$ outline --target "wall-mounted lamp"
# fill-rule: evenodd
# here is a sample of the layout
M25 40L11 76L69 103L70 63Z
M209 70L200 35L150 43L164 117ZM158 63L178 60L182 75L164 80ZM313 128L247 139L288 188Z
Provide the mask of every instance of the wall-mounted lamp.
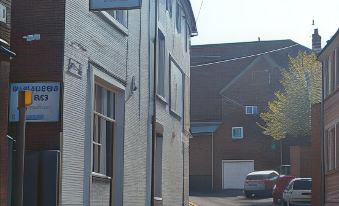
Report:
M135 76L133 76L131 82L130 90L132 94L137 90L136 81L135 80Z

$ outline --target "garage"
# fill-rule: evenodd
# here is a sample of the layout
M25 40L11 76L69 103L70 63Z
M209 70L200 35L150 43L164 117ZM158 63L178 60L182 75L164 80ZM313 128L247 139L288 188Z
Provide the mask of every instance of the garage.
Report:
M245 179L247 174L254 171L254 160L223 160L222 163L222 181L223 189L243 189Z

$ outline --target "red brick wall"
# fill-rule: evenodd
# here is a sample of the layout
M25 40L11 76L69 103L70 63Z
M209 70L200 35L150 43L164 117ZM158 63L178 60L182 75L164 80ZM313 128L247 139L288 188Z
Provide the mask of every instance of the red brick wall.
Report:
M8 170L7 163L8 156L7 149L7 136L6 138L7 133L8 105L8 86L9 78L8 80L9 74L9 62L6 62L0 55L0 89L1 87L0 94L0 201L1 205L6 205L7 199L7 168Z
M64 0L52 1L28 0L18 0L12 3L12 9L16 12L12 14L12 31L11 38L12 48L17 54L16 58L12 61L11 65L10 82L28 82L51 81L62 82L63 78L63 63L65 15L64 11L65 5ZM26 150L32 150L59 149L60 133L62 131L61 116L59 122L55 123L27 123L26 132ZM41 41L26 42L22 37L29 34L41 34ZM10 134L15 138L17 131L17 123L11 123L9 129Z
M222 160L254 160L255 170L266 170L277 169L280 164L280 148L278 143L276 144L276 148L272 150L272 144L274 140L270 137L263 135L261 131L256 124L258 118L250 117L252 116L238 114L237 116L232 116L235 118L230 118L224 121L223 123L216 132L214 136L214 176L213 180L214 186L214 190L218 191L222 189ZM237 127L238 126L244 126L244 139L238 140L233 140L231 132L233 127Z
M211 153L212 149L212 145L211 142L212 138L211 134L208 134L204 135L194 135L194 136L190 141L190 153L189 157L190 171L190 175L211 175L212 171L211 170L212 163L211 159L212 157Z

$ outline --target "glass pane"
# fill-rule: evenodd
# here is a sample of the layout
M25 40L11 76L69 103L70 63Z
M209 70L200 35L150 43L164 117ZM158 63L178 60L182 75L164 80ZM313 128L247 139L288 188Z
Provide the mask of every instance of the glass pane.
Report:
M99 138L98 138L100 134L99 132L101 131L98 129L100 125L99 121L98 120L98 116L96 115L94 115L93 120L93 141L98 143L99 142Z
M100 85L95 85L95 101L94 105L95 109L96 112L101 113L102 109L102 87L98 86Z
M113 141L114 127L114 123L112 122L107 121L106 124L106 175L108 176L112 176L113 166Z
M294 184L293 189L296 190L311 190L312 186L312 181L310 180L298 180L294 182Z
M115 119L115 94L113 92L109 91L107 91L107 116L110 118Z
M95 144L93 144L93 166L92 171L95 172L99 173L100 171L99 172L100 164L100 146Z

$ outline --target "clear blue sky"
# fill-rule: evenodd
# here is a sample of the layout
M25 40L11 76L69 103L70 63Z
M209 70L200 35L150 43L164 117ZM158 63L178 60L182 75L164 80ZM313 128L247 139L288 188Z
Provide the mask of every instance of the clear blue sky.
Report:
M330 39L339 27L339 0L190 0L196 17L196 19L198 14L201 3L203 1L202 8L197 23L199 36L192 38L192 45L200 44L257 41L258 37L264 40L291 39L305 46L311 48L311 36L314 28L319 28L319 33L322 37L322 47L325 46L326 41ZM315 21L315 27L311 26L313 18Z

